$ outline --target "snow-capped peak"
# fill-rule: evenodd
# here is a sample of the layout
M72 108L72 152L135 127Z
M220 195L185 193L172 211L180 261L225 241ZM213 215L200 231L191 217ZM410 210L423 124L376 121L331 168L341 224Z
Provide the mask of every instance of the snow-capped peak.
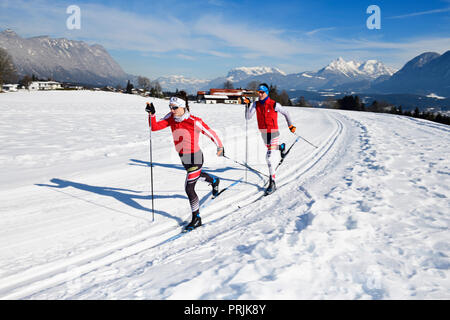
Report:
M285 76L287 74L277 68L261 66L256 66L258 67L241 67L235 68L231 70L230 71L227 76L227 80L232 81L232 82L244 80L249 77L272 73L277 73Z
M383 75L388 75L390 76L395 73L396 70L386 66L382 63L376 60L367 60L367 61L361 64L358 68L359 71L363 73L371 76L376 77Z
M376 60L368 60L364 62L359 62L351 60L346 62L341 56L337 59L332 61L331 63L321 70L322 73L326 71L336 73L341 73L348 77L365 76L371 78L376 78L382 75L387 75L391 76L395 71L395 70L386 66L382 63Z
M322 70L327 71L342 73L346 76L349 77L354 76L359 74L358 67L359 69L360 63L354 61L350 61L346 62L342 57L337 58L339 59L334 60Z

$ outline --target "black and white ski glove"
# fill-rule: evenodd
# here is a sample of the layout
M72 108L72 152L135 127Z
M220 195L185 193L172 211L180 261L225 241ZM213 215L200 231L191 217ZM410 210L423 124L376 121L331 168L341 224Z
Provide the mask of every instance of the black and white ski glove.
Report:
M147 102L146 106L145 111L151 114L152 115L154 115L156 111L155 112L155 108L153 104L154 103L149 103Z

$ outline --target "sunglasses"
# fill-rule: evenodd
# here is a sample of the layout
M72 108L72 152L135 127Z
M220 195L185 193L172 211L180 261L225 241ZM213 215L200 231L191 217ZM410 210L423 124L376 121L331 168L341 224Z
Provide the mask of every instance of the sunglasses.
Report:
M259 94L264 94L266 92L264 91L258 91Z
M168 107L172 110L176 110L180 107L176 106L170 106Z

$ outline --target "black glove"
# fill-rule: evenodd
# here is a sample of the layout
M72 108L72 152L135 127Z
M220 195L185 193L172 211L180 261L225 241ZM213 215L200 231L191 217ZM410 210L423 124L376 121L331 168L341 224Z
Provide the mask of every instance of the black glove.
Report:
M224 147L218 147L217 150L217 156L224 156Z
M145 110L146 111L152 115L154 115L156 111L155 112L155 108L153 104L154 103L149 103L147 102Z

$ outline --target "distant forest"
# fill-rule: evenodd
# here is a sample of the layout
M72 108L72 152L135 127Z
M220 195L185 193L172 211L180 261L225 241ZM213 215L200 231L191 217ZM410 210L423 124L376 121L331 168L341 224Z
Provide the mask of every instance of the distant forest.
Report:
M382 101L373 101L371 105L367 106L361 102L359 96L346 96L342 98L337 100L332 107L337 109L346 110L363 111L381 113L387 113L408 116L416 118L424 119L448 125L450 125L450 117L439 113L434 113L425 111L421 113L417 106L414 111L403 111L401 106L393 106L386 102Z
M357 95L349 95L335 101L329 101L326 106L328 108L366 112L387 113L408 116L416 118L424 119L448 125L450 125L450 117L439 113L434 113L426 111L421 112L417 106L414 111L403 111L401 106L394 106L384 101L373 101L371 105L366 106ZM302 96L295 105L301 107L312 107ZM281 99L279 99L277 95L274 95L281 104ZM291 104L283 104L286 105L293 105Z

